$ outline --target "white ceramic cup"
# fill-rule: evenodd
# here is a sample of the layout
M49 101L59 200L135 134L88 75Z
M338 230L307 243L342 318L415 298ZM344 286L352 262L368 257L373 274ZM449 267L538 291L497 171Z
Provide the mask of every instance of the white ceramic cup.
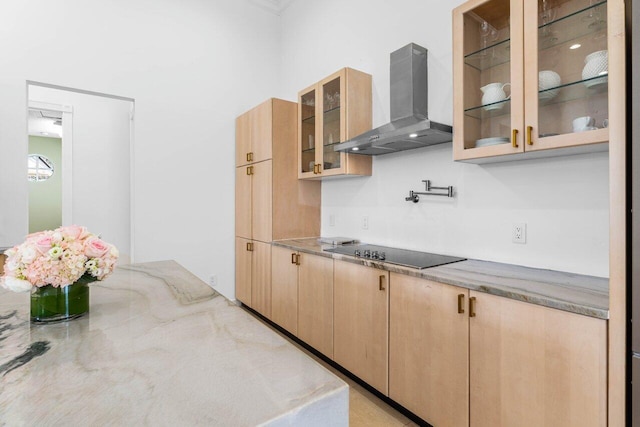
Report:
M586 130L590 127L593 127L595 123L595 119L593 117L587 116L582 116L584 117L579 117L573 120L572 125L573 123L573 131L576 132L580 132Z

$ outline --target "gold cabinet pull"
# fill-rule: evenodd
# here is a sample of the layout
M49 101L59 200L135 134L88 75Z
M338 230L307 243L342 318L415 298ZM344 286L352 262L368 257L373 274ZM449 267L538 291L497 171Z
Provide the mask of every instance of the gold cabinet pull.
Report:
M383 291L384 290L385 290L384 282L385 282L386 275L380 275L379 278L379 290Z
M253 252L253 243L249 242L247 242L246 245L246 250L251 252L252 250Z
M517 139L517 135L518 131L517 129L513 129L512 132L512 147L514 148L518 148Z
M253 161L253 152L250 152L246 153L246 160L250 162Z
M531 126L527 126L526 129L526 141L528 145L533 145L532 137L532 133L533 127Z
M292 253L291 256L291 263L293 264L297 264L296 259L296 253Z
M458 313L463 313L465 312L464 307L464 301L465 295L463 294L459 294L458 297Z
M299 266L300 264L300 254L296 254L296 262L295 264Z
M476 297L471 297L469 300L469 317L476 317L476 311L475 313L476 305Z
M248 166L246 170L246 174L249 175L253 175L253 166Z

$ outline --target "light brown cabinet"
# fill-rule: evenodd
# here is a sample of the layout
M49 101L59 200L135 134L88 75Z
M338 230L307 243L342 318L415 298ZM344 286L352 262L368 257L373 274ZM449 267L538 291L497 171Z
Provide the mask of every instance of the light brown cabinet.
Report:
M271 244L236 237L236 297L237 299L266 317L271 319Z
M603 426L607 424L607 344L606 321L482 293L470 291L471 308L469 330L470 427L488 426Z
M340 175L371 175L372 167L372 158L367 156L334 152L334 146L371 129L372 99L371 75L349 68L343 68L319 82L299 92L298 98L299 104L298 120L299 124L298 135L298 176L302 179L320 179L326 177Z
M333 259L324 257L312 255L274 246L272 250L272 320L277 324L296 336L328 357L333 359Z
M271 252L263 245L275 240L300 237L318 236L320 227L321 186L319 182L303 181L298 180L296 168L297 103L276 99L270 99L237 118L236 123L236 166L235 231L236 237L246 240L236 244L236 298L266 316L271 317ZM246 270L246 262L243 258L247 247L254 247L251 275ZM247 279L251 283L250 292L246 283Z
M388 395L388 379L389 287L389 272L343 261L334 261L334 360L385 395Z
M389 397L413 412L434 426L444 426L461 427L469 425L469 354L469 323L466 306L469 290L400 274L391 273L389 289Z
M609 36L625 29L615 28L619 19L611 19L624 11L624 3L586 0L470 0L453 10L454 58L454 159L476 163L607 150L609 137L609 113L612 102L621 102L618 95L624 94L624 75L615 66L610 74L608 64L616 60L615 56L619 50L614 44L624 43L623 39ZM616 118L612 118L611 125L616 126Z
M300 253L298 271L298 337L331 359L334 359L334 263L333 259L304 253Z

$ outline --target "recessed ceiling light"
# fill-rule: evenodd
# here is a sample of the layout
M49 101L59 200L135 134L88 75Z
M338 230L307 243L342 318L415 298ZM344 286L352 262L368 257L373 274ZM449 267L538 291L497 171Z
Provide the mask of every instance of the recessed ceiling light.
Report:
M572 45L571 44L570 49L573 50L577 49L581 47L581 44L577 43Z
M354 147L353 146L352 151L357 151L360 149L358 147Z
M41 135L45 135L45 136L50 134L47 132L40 132Z
M409 137L414 138L415 138L419 135L417 133L413 133L409 135Z

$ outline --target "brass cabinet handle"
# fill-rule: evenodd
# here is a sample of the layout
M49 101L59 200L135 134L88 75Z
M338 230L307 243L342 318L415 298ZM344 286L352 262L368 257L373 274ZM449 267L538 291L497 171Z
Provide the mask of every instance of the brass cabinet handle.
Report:
M476 317L475 308L476 310L476 297L471 297L469 300L469 317Z
M384 290L385 290L384 282L385 282L386 275L380 275L379 278L379 290L383 291Z
M299 266L300 264L300 254L296 254L296 262L295 264Z
M246 155L246 160L250 162L251 161L253 161L253 152L248 152Z
M518 148L517 139L517 135L518 131L517 129L513 129L512 132L512 147L514 148Z
M247 175L253 175L253 166L248 166L246 172Z
M252 250L253 252L253 243L249 242L247 242L246 245L246 250L251 252Z
M532 133L533 127L531 126L527 126L526 129L526 136L527 144L529 145L533 145L532 137Z
M458 297L458 313L463 313L465 312L464 307L464 301L465 295L463 294L459 294Z
M292 253L291 256L291 263L293 264L297 264L296 261L296 253Z

